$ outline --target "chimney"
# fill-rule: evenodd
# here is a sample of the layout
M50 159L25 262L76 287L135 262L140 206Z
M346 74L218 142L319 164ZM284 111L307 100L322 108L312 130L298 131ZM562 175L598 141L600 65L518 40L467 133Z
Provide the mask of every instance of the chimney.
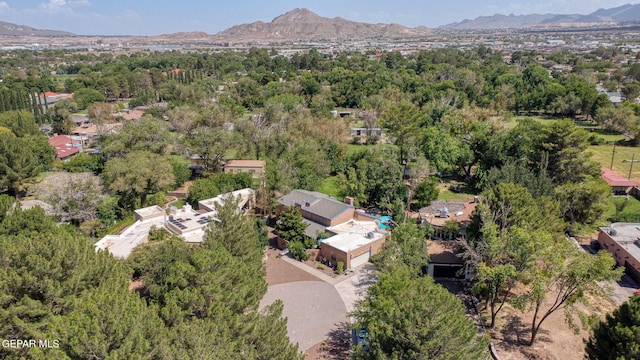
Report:
M349 205L354 206L354 198L349 196L346 196L344 200L345 203Z

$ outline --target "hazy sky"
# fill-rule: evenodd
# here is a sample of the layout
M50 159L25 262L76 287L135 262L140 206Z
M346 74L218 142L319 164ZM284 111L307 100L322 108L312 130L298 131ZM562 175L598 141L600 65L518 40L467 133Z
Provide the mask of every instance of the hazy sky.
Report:
M0 0L0 20L41 29L63 30L82 35L154 35L187 31L202 31L212 34L235 25L257 21L269 22L275 17L295 8L306 8L321 16L333 18L339 16L349 20L373 23L397 23L412 27L421 25L434 27L483 15L548 13L567 14L588 14L600 8L609 8L629 3L639 3L640 0L430 0L235 0L184 0L178 1L162 0Z

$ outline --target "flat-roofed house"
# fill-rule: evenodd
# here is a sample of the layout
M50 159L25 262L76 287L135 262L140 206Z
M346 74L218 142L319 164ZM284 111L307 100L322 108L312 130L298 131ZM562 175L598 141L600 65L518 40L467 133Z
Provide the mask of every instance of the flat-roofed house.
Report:
M624 266L626 274L633 278L636 282L640 283L640 223L613 223L607 227L600 227L598 233L598 242L602 248L606 250L612 254L616 261L617 265Z
M158 206L153 206L134 210L136 222L118 235L107 235L95 244L96 251L103 250L109 251L114 256L120 258L127 258L135 247L148 242L150 230L162 228L190 243L200 243L204 241L207 228L212 221L218 221L216 207L220 206L231 197L238 198L238 211L253 207L255 203L255 193L253 189L248 188L220 195L213 198L199 201L200 210L195 210L188 203L181 208L172 207L166 210Z
M344 265L344 269L354 268L368 262L371 256L377 254L382 249L387 235L386 231L380 229L377 222L371 221L361 221L353 219L342 224L327 228L327 232L334 235L321 242L319 256L335 265L342 261Z
M251 174L255 178L259 178L264 176L266 162L263 160L229 160L225 162L223 169L225 173L240 173L242 172Z

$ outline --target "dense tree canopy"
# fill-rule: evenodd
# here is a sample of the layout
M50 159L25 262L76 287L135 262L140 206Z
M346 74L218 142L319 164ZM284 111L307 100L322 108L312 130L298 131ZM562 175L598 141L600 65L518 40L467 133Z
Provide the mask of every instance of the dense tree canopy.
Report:
M354 357L358 359L476 359L488 356L488 338L478 335L478 330L472 321L465 314L465 309L459 299L428 277L412 278L405 270L390 274L381 274L378 283L370 287L364 301L358 304L354 314L358 323L367 329L368 345L357 347Z
M135 358L166 359L170 358L269 359L301 359L297 346L291 345L286 334L286 320L282 318L282 303L277 302L258 311L258 303L267 289L263 279L262 246L252 220L239 213L233 199L219 211L220 223L207 236L205 247L190 247L181 239L168 239L139 248L129 261L116 260L106 252L96 252L90 242L67 227L60 227L38 207L23 212L7 195L1 195L0 203L0 330L7 339L49 339L51 348L0 349L0 357L9 359L28 358ZM144 287L140 292L129 290L134 270Z
M616 47L596 49L587 54L573 54L566 49L546 54L528 50L506 53L481 46L468 50L446 48L420 51L404 56L399 52L366 53L345 51L329 57L314 49L286 57L273 50L132 52L125 54L59 50L4 52L0 60L0 191L18 195L28 181L50 167L55 154L37 126L48 121L56 132L70 133L75 126L72 114L85 108L98 132L95 145L104 155L80 155L58 168L70 172L89 171L102 176L106 196L99 202L98 187L75 183L74 196L50 196L60 220L73 224L59 227L38 208L22 212L6 197L0 197L0 241L7 243L0 281L0 331L17 337L56 336L64 340L57 357L246 358L298 358L298 350L287 343L281 303L257 312L257 301L265 292L260 254L264 241L255 231L255 225L229 207L212 227L203 246L189 247L179 240L158 236L123 265L102 254L95 255L75 226L97 216L104 230L137 207L166 201L163 191L183 183L191 175L186 166L191 159L202 164L204 178L195 180L188 195L190 203L257 183L248 176L219 174L226 158L254 158L268 161L260 195L267 202L294 189L325 190L338 197L351 196L358 206L390 211L400 223L409 199L421 207L437 196L435 175L455 177L482 193L463 245L471 276L494 321L516 285L529 297L519 299L518 307L540 310L532 324L532 341L547 315L540 289L568 294L567 299L549 313L573 304L596 280L615 276L605 270L606 256L593 263L564 250L564 232L598 223L610 196L587 147L599 137L584 131L573 120L594 120L606 130L623 133L632 145L640 139L639 106L628 103L614 106L595 89L596 82L631 99L639 94L640 80L638 64L610 61L624 54ZM394 351L396 358L471 358L480 355L483 342L461 318L458 303L421 275L427 260L424 238L430 231L408 224L397 227L377 261L385 274L360 309L360 320L369 327L372 353L358 352L356 356L385 358ZM306 227L297 214L284 212L281 236L290 237L300 257L313 242L302 235ZM131 121L115 116L121 127L104 126L125 106L149 105L142 119ZM348 128L384 128L386 137L350 138ZM74 96L49 107L40 95L43 91L74 92ZM142 284L146 302L126 289L131 267ZM442 335L451 339L450 357L435 352L432 343ZM453 221L445 223L445 233L460 234L460 225ZM118 307L134 308L135 314L110 315ZM572 72L553 71L553 64L572 65ZM511 115L541 116L512 123ZM21 352L9 356L42 357L41 353ZM580 272L588 266L598 269L598 276ZM403 310L406 320L390 310L393 306ZM333 110L351 114L344 118L330 115ZM578 283L580 288L557 287L561 284ZM449 315L445 302L457 304ZM439 310L431 319L419 314Z
M104 171L102 175L105 186L109 188L112 192L121 196L121 202L125 204L144 206L147 195L165 189L174 183L173 171L171 165L166 158L156 154L144 151L137 151L129 153L121 158L115 158L106 162Z

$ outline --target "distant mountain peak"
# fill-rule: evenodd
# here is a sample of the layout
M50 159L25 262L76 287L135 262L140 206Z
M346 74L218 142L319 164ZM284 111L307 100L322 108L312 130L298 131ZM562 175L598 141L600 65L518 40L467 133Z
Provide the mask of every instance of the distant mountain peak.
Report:
M293 22L310 21L315 22L322 21L323 18L315 13L305 8L296 8L290 11L289 11L284 14L280 15L273 19L271 23L280 23Z
M371 24L352 21L337 17L332 19L323 17L305 8L297 8L276 17L268 23L258 21L253 23L234 26L214 35L226 41L288 41L321 40L344 38L356 39L375 38L392 38L411 37L428 35L431 31L423 27L413 29L395 24Z

